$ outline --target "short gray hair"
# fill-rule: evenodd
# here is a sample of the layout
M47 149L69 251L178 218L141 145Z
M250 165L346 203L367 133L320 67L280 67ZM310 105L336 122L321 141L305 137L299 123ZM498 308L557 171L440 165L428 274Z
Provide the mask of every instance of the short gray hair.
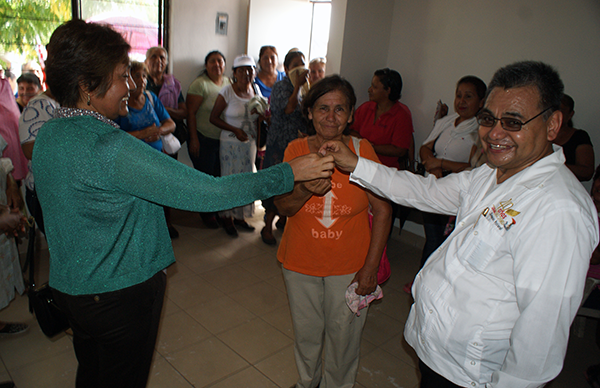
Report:
M544 109L551 108L543 116L546 121L553 112L560 109L561 98L564 91L564 85L558 73L553 67L542 62L530 61L523 61L511 64L497 70L488 86L486 98L494 88L498 87L507 89L531 86L536 87L540 95L539 108Z
M159 50L165 51L164 52L168 61L168 53L166 49L164 47L160 46L154 46L147 49L146 54L146 59L149 59L154 51Z

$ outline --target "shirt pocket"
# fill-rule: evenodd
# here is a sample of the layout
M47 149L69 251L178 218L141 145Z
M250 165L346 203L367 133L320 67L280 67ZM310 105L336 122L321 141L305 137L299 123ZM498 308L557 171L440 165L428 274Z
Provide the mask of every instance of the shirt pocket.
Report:
M461 245L460 249L457 252L458 259L469 264L470 266L479 271L483 271L487 266L499 248L506 232L504 228L499 228L491 219L487 218L482 215L478 220Z

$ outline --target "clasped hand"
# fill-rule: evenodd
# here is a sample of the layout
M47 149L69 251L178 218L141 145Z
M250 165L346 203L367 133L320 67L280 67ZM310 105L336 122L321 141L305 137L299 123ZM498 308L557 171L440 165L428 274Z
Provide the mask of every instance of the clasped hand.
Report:
M237 139L242 142L245 142L249 140L247 133L241 129L237 128L237 129L234 133Z
M350 172L354 171L358 162L358 156L351 151L343 142L335 140L331 140L333 141L328 141L322 144L318 152L321 156L333 156L335 163L339 169L346 172Z
M297 157L288 162L292 168L295 182L305 182L323 178L330 178L333 173L333 170L335 166L333 156L324 156L315 153L311 153L303 156Z
M443 174L442 167L441 169L442 164L442 160L437 158L433 156L432 156L423 160L423 164L427 172L437 177L437 178L441 178Z
M154 124L150 125L152 126L147 127L144 129L145 133L145 137L142 139L146 142L151 143L159 140L160 138L161 133L160 132L160 128L158 127Z
M430 171L438 168L442 169L441 168L442 161L441 160L433 156L423 160L423 163L426 169L429 173Z

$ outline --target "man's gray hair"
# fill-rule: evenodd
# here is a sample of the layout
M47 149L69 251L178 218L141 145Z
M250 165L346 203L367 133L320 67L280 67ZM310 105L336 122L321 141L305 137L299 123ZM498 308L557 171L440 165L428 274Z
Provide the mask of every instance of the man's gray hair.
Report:
M508 89L531 86L535 86L540 94L539 108L542 109L552 108L543 115L545 120L549 118L552 113L560 108L561 99L564 90L564 86L557 71L553 67L542 62L532 61L523 61L508 65L497 70L488 86L486 98L494 88L498 87Z

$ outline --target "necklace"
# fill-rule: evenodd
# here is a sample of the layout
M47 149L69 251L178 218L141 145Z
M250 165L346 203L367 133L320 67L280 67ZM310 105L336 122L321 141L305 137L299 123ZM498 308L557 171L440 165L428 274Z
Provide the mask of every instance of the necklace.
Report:
M89 116L93 117L102 122L112 126L116 128L120 128L118 124L99 113L94 111L87 110L76 108L61 107L54 111L54 117L59 118L65 118L83 116Z

